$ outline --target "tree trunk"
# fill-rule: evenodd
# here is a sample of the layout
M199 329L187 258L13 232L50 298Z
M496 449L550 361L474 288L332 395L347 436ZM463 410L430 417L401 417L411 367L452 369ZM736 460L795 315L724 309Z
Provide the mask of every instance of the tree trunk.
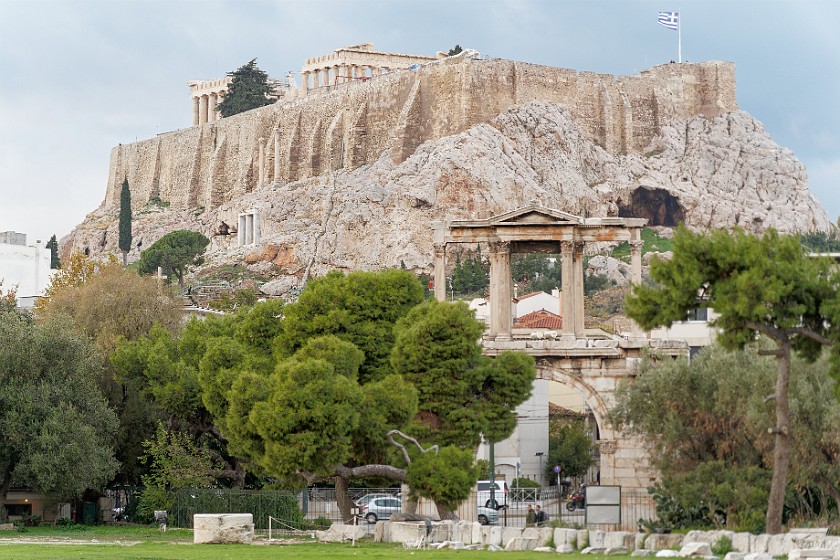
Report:
M773 473L766 517L766 532L770 534L777 534L782 532L782 514L789 469L790 453L789 406L788 392L791 356L791 345L789 341L777 341L779 354L777 356L777 376L775 392L776 416L776 425L773 429L775 434L774 443L774 454Z
M450 520L458 520L454 510L451 510L447 508L440 503L439 502L435 502L439 517L440 517L441 521Z
M350 523L353 519L353 514L352 510L354 505L349 496L348 490L349 486L349 479L341 476L335 476L335 483L336 501L344 523Z

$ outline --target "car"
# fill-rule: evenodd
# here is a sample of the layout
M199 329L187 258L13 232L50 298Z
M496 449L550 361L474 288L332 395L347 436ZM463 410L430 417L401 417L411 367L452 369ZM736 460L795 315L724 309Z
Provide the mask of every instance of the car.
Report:
M400 512L402 510L401 499L392 495L387 497L375 497L369 500L367 504L360 507L360 511L359 515L365 519L370 524L374 524L381 519L388 519L391 514Z
M482 525L486 525L496 523L498 520L498 510L489 507L479 506L477 509L477 518L478 522Z
M502 480L494 480L495 490L491 499L491 482L488 480L481 480L477 482L477 505L485 507L492 508L497 510L502 508L507 507L508 489L507 483Z
M372 499L381 497L384 498L393 497L393 494L381 493L374 493L372 494L367 494L359 498L354 502L356 506L360 508L367 505Z

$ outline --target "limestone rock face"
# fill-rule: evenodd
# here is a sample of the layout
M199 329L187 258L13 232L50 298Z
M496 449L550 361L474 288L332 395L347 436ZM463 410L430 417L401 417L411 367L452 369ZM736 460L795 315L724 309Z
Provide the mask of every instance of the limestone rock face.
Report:
M533 101L456 134L424 142L405 160L396 164L388 148L371 164L284 184L275 183L259 187L213 209L137 208L133 221L134 246L129 261L167 232L177 229L198 230L212 239L207 256L208 265L237 264L283 280L265 290L271 294L292 290L307 278L334 269L372 269L404 265L415 271L431 271L433 253L430 223L441 220L484 218L535 202L578 215L606 215L618 208L619 215L649 218L651 225L673 226L682 221L696 229L739 226L758 233L771 226L782 232L828 231L831 224L825 211L808 190L804 166L787 150L776 145L758 122L745 112L670 121L642 154L613 155L585 136L564 105ZM92 255L117 251L118 215L103 204L61 242L64 256L73 250L88 250ZM239 248L235 235L211 237L221 221L234 225L240 212L253 209L260 215L261 245Z

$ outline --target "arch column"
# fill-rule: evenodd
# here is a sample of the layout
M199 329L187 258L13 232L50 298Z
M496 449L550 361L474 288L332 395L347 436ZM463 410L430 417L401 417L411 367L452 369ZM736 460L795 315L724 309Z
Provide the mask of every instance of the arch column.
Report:
M562 327L561 331L563 337L573 338L575 335L575 314L573 288L573 241L561 241L561 281L562 299L561 303Z
M510 242L490 242L490 324L489 335L498 340L506 340L511 338L512 320L512 293L510 263Z
M575 314L574 331L576 338L585 338L584 323L584 278L583 255L585 243L581 241L575 241L573 249L573 294L575 310Z
M631 281L633 285L640 285L642 281L642 251L644 243L642 240L633 240L629 242L631 254ZM644 338L645 334L640 325L634 320L631 324L631 338Z
M435 257L434 272L434 293L437 301L446 301L446 279L445 270L446 260L445 256L446 252L446 243L435 243L434 246Z

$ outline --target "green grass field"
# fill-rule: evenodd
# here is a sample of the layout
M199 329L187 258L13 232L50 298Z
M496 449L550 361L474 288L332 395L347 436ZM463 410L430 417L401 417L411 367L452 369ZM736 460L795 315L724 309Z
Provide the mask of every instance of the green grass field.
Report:
M265 544L265 538L255 545L192 545L192 531L176 529L163 533L149 527L114 527L108 526L81 530L62 530L54 528L34 528L22 533L12 532L0 533L0 559L19 560L258 560L267 559L334 560L366 558L375 559L472 560L483 560L492 557L498 559L498 554L487 551L419 550L406 550L399 545L363 542L354 547L350 544L325 544L306 539L286 539L270 544ZM506 560L522 560L542 557L538 552L506 552L501 555ZM585 557L574 555L563 555L564 560L581 560ZM585 556L586 560L599 560L592 556Z

